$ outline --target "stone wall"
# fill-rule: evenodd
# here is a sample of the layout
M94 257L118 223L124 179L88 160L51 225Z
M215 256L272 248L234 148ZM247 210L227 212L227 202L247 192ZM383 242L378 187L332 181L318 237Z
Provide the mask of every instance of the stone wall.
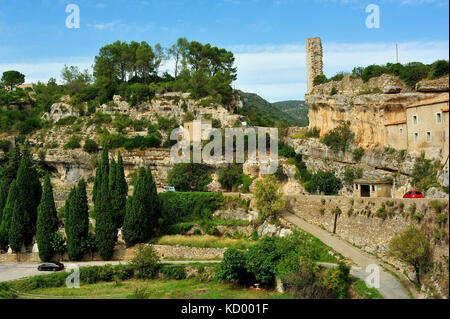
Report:
M152 245L158 254L164 259L189 260L213 260L222 259L226 248L199 248L183 246L157 245ZM0 255L0 263L15 262L41 262L38 253L29 253L9 254L5 253ZM112 257L111 260L116 261L127 261L133 259L135 252L135 247L130 248L116 248ZM101 257L96 253L92 254L86 254L81 261L102 261ZM62 258L64 262L69 260L67 252ZM56 256L52 259L58 260L60 256Z
M336 234L349 242L362 248L369 252L385 256L390 240L398 233L404 230L412 223L423 229L432 237L436 229L447 229L446 234L439 243L435 243L434 248L438 255L448 255L448 221L444 228L436 224L435 219L437 215L430 203L433 199L403 199L369 198L352 198L336 196L292 196L286 198L289 208L298 216L311 223L321 227L332 233L334 222L334 216L332 212L338 206L342 211L337 220ZM384 203L386 211L386 218L377 217L377 212ZM416 206L415 214L423 218L420 222L413 218L410 210L412 205ZM448 215L448 199L440 199L446 206L442 212Z
M307 89L309 93L314 85L314 79L319 75L323 75L323 64L322 57L323 55L321 39L319 38L307 38L306 41L306 56L307 78Z

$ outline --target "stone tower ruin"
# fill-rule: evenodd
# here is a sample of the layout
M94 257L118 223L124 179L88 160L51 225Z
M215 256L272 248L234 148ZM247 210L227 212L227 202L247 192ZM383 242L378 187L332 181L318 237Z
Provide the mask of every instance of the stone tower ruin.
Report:
M306 38L306 56L307 78L307 93L310 93L314 85L314 79L319 75L323 75L323 60L322 62L323 55L321 39L318 37L314 38Z

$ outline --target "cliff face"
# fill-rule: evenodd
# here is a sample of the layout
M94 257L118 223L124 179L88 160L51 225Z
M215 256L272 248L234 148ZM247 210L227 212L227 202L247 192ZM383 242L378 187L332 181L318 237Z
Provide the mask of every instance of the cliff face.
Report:
M365 83L360 79L353 79L348 75L341 81L334 81L314 87L310 93L304 96L309 110L310 127L317 127L321 129L321 136L336 127L341 120L350 121L350 128L355 134L355 143L364 148L371 148L376 145L386 145L385 124L405 120L405 110L407 106L421 100L434 97L444 90L448 91L448 76L437 80L420 82L419 91L409 89L396 76L385 74ZM332 90L337 93L332 95Z

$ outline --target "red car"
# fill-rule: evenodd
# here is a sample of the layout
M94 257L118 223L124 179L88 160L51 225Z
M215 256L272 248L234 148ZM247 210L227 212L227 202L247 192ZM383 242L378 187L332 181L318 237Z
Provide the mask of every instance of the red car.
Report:
M402 197L405 198L424 198L423 194L419 191L409 191Z

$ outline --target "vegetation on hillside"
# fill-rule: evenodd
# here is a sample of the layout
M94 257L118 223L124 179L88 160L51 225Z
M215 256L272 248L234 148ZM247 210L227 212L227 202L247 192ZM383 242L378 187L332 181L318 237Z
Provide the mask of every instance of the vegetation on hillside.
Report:
M384 74L390 74L398 76L405 84L412 88L422 79L435 79L449 74L449 60L438 60L430 64L426 64L419 62L410 62L405 64L395 63L388 63L385 65L370 65L366 67L356 67L352 70L351 75L354 78L360 78L365 82L369 81L372 78L380 76ZM332 81L341 81L344 77L351 73L339 72L329 79L324 75L317 76L314 80L314 85L318 85Z

